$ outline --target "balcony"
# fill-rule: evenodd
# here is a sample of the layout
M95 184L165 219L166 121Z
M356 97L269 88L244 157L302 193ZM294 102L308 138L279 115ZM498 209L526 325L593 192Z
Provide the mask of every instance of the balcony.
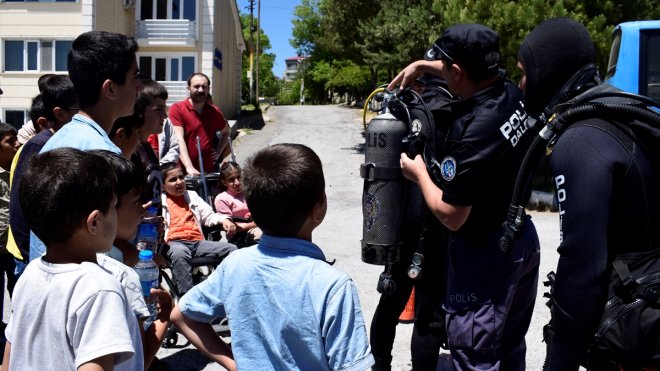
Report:
M183 100L188 98L189 94L187 88L187 81L157 81L161 84L167 89L168 93L167 105L170 106L175 103Z
M141 20L137 21L137 41L140 46L194 46L197 39L197 26L196 22L185 19L150 19L146 20Z

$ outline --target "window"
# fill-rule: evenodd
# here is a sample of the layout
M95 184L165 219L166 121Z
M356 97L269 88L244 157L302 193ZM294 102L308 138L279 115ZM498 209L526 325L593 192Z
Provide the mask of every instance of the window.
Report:
M66 40L6 40L4 43L4 71L67 71L67 55L72 45L72 41Z
M195 72L195 57L191 55L177 56L172 57L166 56L138 56L139 65L139 69L141 73L148 76L157 81L186 81L189 76Z
M657 100L660 99L660 32L657 30L646 30L640 33L640 56L640 70L639 93L645 95Z
M195 22L197 13L196 0L142 0L140 6L140 20L153 19L186 19Z
M3 0L1 1L8 2L77 2L77 0Z
M26 110L10 109L5 109L4 122L8 123L14 127L18 130L25 124L28 113Z

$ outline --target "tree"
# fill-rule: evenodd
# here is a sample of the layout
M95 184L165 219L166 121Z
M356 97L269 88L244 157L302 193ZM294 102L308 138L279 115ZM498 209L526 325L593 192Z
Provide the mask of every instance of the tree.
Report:
M660 18L660 9L653 0L442 0L303 0L295 12L292 45L303 55L307 56L308 70L312 77L306 80L305 89L314 94L327 94L327 89L350 89L345 78L336 76L342 69L358 80L353 87L361 86L362 73L354 73L345 62L350 61L361 71L370 71L372 89L377 83L390 81L394 74L413 60L420 59L431 43L441 36L443 30L457 23L480 23L495 29L500 34L501 66L506 69L510 78L516 82L520 74L516 68L518 50L525 36L540 22L551 17L566 16L576 19L587 27L596 47L597 63L602 73L607 66L613 26L624 21Z
M258 57L260 93L264 96L273 97L279 92L279 81L272 71L276 55L273 53L266 52L271 49L271 45L270 40L262 28L260 29L259 42L259 50L254 52ZM243 29L243 35L245 40L250 40L250 26L249 15L241 14L241 22ZM243 53L242 60L242 76L247 76L250 67L249 63L250 59L249 48ZM249 87L249 78L242 78L242 97L245 102L249 101L250 94Z
M318 1L314 0L302 0L302 4L295 7L294 12L295 17L292 21L293 26L292 31L293 38L288 40L300 56L308 56L313 54L315 50L315 42L321 36L320 19L320 15L318 11Z

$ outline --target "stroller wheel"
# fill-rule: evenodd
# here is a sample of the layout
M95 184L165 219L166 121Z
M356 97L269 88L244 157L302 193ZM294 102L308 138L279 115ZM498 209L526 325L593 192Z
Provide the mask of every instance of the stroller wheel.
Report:
M168 333L164 339L162 345L163 348L175 348L178 342L178 334L175 332L171 332L173 333Z

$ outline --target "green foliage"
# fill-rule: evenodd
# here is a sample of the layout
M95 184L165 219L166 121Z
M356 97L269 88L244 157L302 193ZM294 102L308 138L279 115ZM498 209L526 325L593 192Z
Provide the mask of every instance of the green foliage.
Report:
M277 105L292 105L299 104L300 100L300 91L301 83L300 79L295 81L289 82L282 81L282 88L281 92L277 96Z
M330 91L349 91L359 94L367 93L378 84L389 81L395 73L414 60L420 59L430 44L440 36L445 28L458 23L479 23L487 25L499 33L502 67L506 69L513 80L517 81L519 74L516 68L518 49L525 36L539 23L546 19L559 16L567 16L582 22L588 29L596 47L598 64L602 73L607 66L612 30L616 24L626 21L660 18L660 8L654 0L426 0L303 0L294 12L292 45L302 54L310 56L305 78L305 91L319 99ZM365 75L369 82L365 84Z
M293 25L292 33L293 39L290 40L290 44L294 47L298 54L304 56L311 55L314 51L315 42L321 34L320 23L320 15L318 12L318 1L314 0L302 0L302 4L295 7L294 12L295 17L292 21Z
M268 52L271 48L271 44L269 39L262 28L260 29L259 40L259 49L257 54L256 31L252 36L252 41L251 39L249 15L241 14L241 23L243 27L243 32L244 38L248 44L246 50L243 54L242 59L242 98L245 102L249 101L250 94L248 72L250 69L250 41L254 42L252 49L255 55L259 56L258 64L259 70L259 92L260 96L273 97L279 92L279 79L273 74L272 69L275 61L276 55ZM256 84L256 70L252 73ZM256 30L256 18L252 21ZM256 58L253 61L255 69L257 63Z

